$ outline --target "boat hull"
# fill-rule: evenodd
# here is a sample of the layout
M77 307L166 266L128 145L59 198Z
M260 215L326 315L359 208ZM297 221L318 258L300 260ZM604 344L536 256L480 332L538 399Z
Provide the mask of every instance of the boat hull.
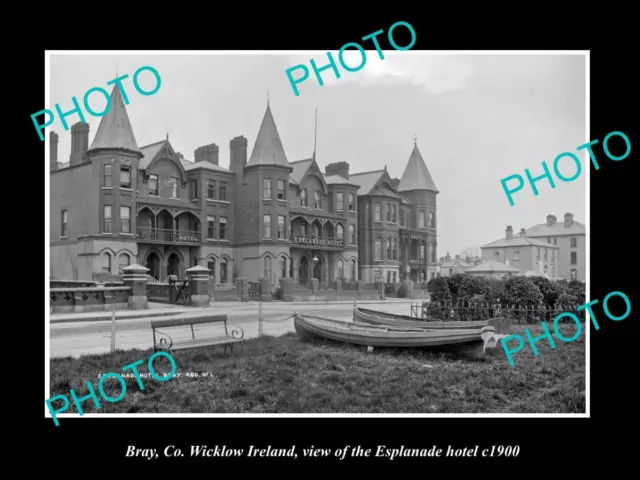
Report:
M473 329L436 329L381 325L377 326L358 322L344 322L295 314L294 319L294 326L296 331L301 338L321 338L344 343L374 347L407 348L417 348L443 352L484 351L484 345L495 333L495 329L490 326L486 326Z
M376 311L354 307L353 318L355 322L361 322L373 325L380 325L401 326L448 330L453 329L475 329L487 326L492 326L496 329L496 333L504 334L509 332L511 325L511 320L503 318L495 318L490 320L476 321L449 321L423 320L408 316Z

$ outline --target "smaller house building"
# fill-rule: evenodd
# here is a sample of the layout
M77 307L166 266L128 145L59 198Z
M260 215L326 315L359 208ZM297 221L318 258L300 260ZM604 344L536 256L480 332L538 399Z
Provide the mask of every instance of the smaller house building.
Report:
M548 215L546 223L536 225L527 229L525 234L527 238L539 240L558 247L556 262L557 269L555 276L571 280L586 281L586 225L574 220L572 213L565 213L563 222L558 223L555 215Z
M470 263L465 260L460 258L460 255L456 255L455 258L451 258L447 252L447 256L442 259L440 266L440 272L441 276L450 276L456 274L465 272L475 264Z
M519 274L520 270L508 264L493 260L491 260L465 270L468 275L481 276L488 278L507 278Z
M486 262L497 262L514 267L519 271L538 270L552 278L558 278L558 257L559 247L537 238L529 238L524 227L521 231L519 236L514 236L512 226L507 226L505 238L494 241L481 247L482 257ZM483 268L484 263L476 267Z

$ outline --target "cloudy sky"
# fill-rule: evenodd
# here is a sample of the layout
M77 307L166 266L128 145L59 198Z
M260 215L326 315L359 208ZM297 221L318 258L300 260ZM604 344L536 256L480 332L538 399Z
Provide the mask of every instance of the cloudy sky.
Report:
M550 212L562 219L565 212L572 212L576 220L585 223L585 172L574 183L557 182L553 190L546 181L537 183L541 194L536 198L528 186L514 195L515 206L510 207L499 180L530 167L533 175L542 175L542 160L552 168L554 157L588 141L585 125L585 55L497 55L423 54L415 51L386 52L382 61L375 51L368 51L368 61L362 70L353 73L342 70L340 79L335 79L331 70L324 71L325 87L318 84L312 72L308 80L299 84L300 95L295 97L284 70L314 58L319 67L326 64L326 54L318 52L300 55L125 55L83 55L53 54L50 63L50 110L59 102L63 111L72 109L71 96L81 99L89 88L105 85L119 73L131 75L142 65L152 65L162 76L162 86L156 94L146 97L136 93L130 77L123 84L131 102L127 107L139 147L164 139L167 132L173 147L191 161L196 147L215 142L220 148L220 166L229 166L229 140L241 134L249 139L249 155L263 117L269 92L271 106L289 162L310 157L314 149L314 109L318 109L317 161L322 169L331 162L348 161L353 173L387 167L392 177L401 177L417 136L419 147L438 188L438 256L457 253L468 247L476 247L502 237L508 224L516 231L544 221ZM59 161L69 161L70 137L57 119L51 128L60 134ZM88 116L91 143L101 119ZM152 75L147 71L139 77L145 90L153 86ZM91 106L99 112L105 104L98 94L91 95ZM570 177L575 171L569 163L559 169ZM345 58L349 65L358 65L358 59ZM67 119L69 126L79 120L75 115Z

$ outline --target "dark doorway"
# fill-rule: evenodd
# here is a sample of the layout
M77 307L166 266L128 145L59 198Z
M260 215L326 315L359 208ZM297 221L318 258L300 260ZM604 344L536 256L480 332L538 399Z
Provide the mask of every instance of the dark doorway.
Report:
M322 277L323 263L321 258L317 256L318 257L314 257L314 261L313 278L317 278L318 279L320 284L322 284Z
M180 277L180 260L178 256L174 253L172 253L169 257L168 259L167 272L168 275L175 275L179 277Z
M159 258L157 254L152 252L147 257L147 267L150 271L147 273L159 281L160 273L160 262Z
M308 286L309 266L309 262L306 256L300 259L299 272L299 284L302 286Z

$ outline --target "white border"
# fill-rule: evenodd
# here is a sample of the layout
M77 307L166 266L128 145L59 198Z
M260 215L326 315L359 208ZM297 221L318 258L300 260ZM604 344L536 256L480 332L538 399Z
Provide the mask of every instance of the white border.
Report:
M155 417L174 418L200 418L207 417L224 418L228 417L241 418L271 418L275 417L298 418L308 417L327 418L363 417L372 418L380 417L403 418L427 417L432 418L475 418L479 417L498 418L590 418L590 338L589 317L586 313L587 319L585 323L586 339L586 412L574 414L514 414L510 413L436 414L288 414L192 414L185 413L175 414L154 414L96 413L80 415L71 413L58 415L59 418L76 418L85 417L108 418L151 418ZM50 55L80 55L84 54L97 55L279 55L326 54L326 51L314 50L250 51L233 51L229 50L217 51L206 50L200 51L151 51L145 50L129 51L58 50L45 52L45 107L50 104ZM49 162L49 127L47 127L45 137L45 207L45 317L46 321L45 338L45 401L50 398L50 343L49 282L50 248L50 199ZM411 50L411 54L442 55L570 55L585 54L585 75L586 143L590 142L590 51L579 50L547 51L542 50L522 51L515 50L497 51L473 51L455 50L437 51ZM590 302L590 205L589 201L590 185L590 160L586 152L586 186L585 190L586 220L586 301ZM409 51L390 51L384 50L385 54L404 54ZM45 419L52 417L45 403Z

